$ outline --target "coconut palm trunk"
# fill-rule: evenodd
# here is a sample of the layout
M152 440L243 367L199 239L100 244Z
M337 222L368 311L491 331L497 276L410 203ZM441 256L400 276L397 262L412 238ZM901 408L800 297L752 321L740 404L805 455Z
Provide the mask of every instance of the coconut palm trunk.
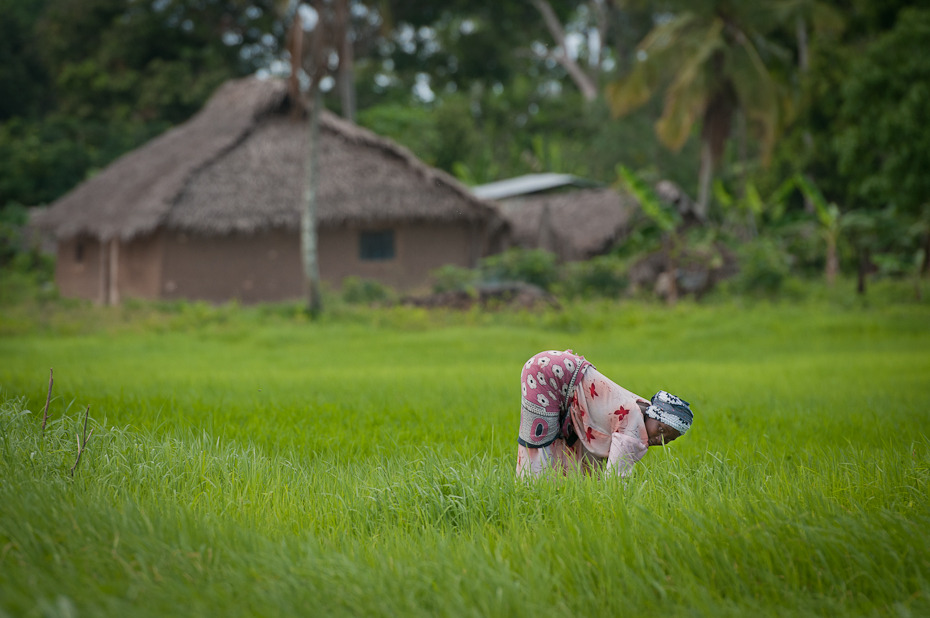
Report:
M336 80L340 96L343 117L354 123L356 114L356 101L354 79L354 58L353 41L350 35L350 13L348 0L339 0L335 6L336 30L341 33L341 41L339 41L339 63Z
M695 213L701 222L706 221L709 209L710 189L713 179L714 159L710 142L706 140L701 144L700 159L698 197L695 206Z
M317 206L319 175L319 122L322 100L318 85L314 84L312 94L312 102L309 109L307 124L307 149L305 163L305 178L301 224L301 245L306 297L306 310L312 316L317 316L322 310L321 290L318 257L317 212Z
M293 19L289 37L289 49L291 60L291 94L295 104L295 113L307 113L307 147L304 174L304 189L301 222L301 248L306 294L306 310L313 317L322 311L321 289L318 258L317 215L320 146L319 133L320 114L323 106L320 81L335 70L343 86L352 84L352 65L351 41L348 33L350 12L348 0L329 2L325 0L309 0L310 7L317 13L317 20L305 45L305 36L300 13L295 2L290 3ZM346 114L354 115L354 96L348 96L345 89L342 101ZM310 79L308 102L301 94L299 77L301 73ZM334 54L338 59L338 65L334 68L330 66Z

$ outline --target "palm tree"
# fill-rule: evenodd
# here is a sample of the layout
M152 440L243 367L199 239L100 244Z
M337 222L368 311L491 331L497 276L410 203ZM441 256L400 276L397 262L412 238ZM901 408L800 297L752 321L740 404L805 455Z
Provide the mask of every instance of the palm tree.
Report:
M753 3L733 5L725 1L714 1L710 10L701 13L683 12L659 23L638 46L634 66L628 75L608 86L606 95L615 116L622 116L641 106L661 90L665 91L663 112L656 124L657 135L666 146L674 150L680 149L688 139L696 122L701 124L699 188L696 214L706 220L712 177L730 136L733 120L742 113L748 128L757 137L763 161L768 162L788 102L770 65L785 59L787 54L765 40L757 23L768 24Z

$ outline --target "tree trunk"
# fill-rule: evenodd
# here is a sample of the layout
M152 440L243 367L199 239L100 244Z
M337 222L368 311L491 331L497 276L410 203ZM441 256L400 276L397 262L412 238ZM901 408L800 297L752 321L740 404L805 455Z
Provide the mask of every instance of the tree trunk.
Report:
M826 283L828 287L833 287L839 268L837 250L837 242L835 236L828 236L827 241L827 248L825 272Z
M312 103L309 110L307 132L308 136L305 167L304 206L301 224L301 244L306 296L306 310L313 317L317 316L323 308L320 293L320 278L318 262L317 229L316 221L317 203L317 192L319 176L319 119L322 102L318 84L312 84Z
M866 292L866 280L869 262L869 254L868 250L863 249L859 251L859 254L857 280L857 294L864 296Z
M798 50L798 67L802 80L809 70L809 44L806 20L800 14L796 19L796 34ZM805 147L810 151L813 147L813 137L810 129L810 125L805 125L802 134L802 140ZM805 199L805 207L809 206L808 200ZM813 212L812 208L809 212Z
M746 207L746 226L748 238L754 238L758 236L757 214L746 199L748 182L747 177L749 166L748 159L747 124L746 113L742 110L737 110L735 115L736 133L739 167L739 199Z
M287 46L290 56L290 74L288 78L288 90L292 105L291 109L295 117L300 117L302 114L302 101L299 77L303 55L303 41L302 20L299 12L295 8L292 24L288 32L287 42Z
M699 220L704 222L707 218L709 207L710 186L712 181L713 171L713 160L711 148L709 141L705 140L702 144L699 177L699 191L698 198L695 208L695 213Z
M343 118L344 118L354 123L356 112L356 103L352 51L352 42L347 38L344 44L343 57L337 76L337 80L339 85L340 97Z
M342 117L354 123L356 112L356 102L354 82L354 57L353 42L351 34L351 20L348 0L339 0L336 7L337 30L340 34L341 40L337 42L339 49L339 63L337 73L337 82L339 90L342 113Z
M665 240L666 260L666 272L668 288L666 301L668 305L676 305L678 298L677 269L678 257L678 245L677 232L673 231L668 233Z
M807 72L809 68L808 37L806 22L803 16L799 15L796 20L796 35L798 47L798 66L802 74Z
M923 260L920 269L920 276L926 276L930 271L930 230L924 234L923 243L923 251L924 249Z

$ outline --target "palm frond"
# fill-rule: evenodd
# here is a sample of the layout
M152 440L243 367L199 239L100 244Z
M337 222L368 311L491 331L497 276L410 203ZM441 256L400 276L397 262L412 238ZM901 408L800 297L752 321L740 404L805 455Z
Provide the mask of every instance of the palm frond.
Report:
M713 79L708 70L711 58L725 44L722 38L723 24L719 19L714 19L702 30L693 32L689 42L690 52L675 72L671 83L666 92L663 113L656 125L657 134L665 145L674 150L679 150L687 140L694 124L704 113L713 88Z
M663 144L675 151L680 150L690 135L695 122L703 113L707 106L708 90L697 80L689 82L681 82L677 84L678 88L670 88L666 93L662 115L656 123L656 132Z
M617 166L617 172L623 185L632 196L638 201L643 213L663 231L668 232L674 231L679 223L679 217L676 211L665 206L650 186L646 183L634 172L623 165Z
M676 49L677 43L698 19L695 15L689 12L685 12L651 30L637 47L637 53L643 52L649 56Z
M787 108L787 99L783 97L773 76L760 57L755 47L749 39L744 39L739 46L731 49L729 60L733 85L752 131L759 139L762 150L763 160L767 162L773 148Z
M607 85L605 89L605 96L614 117L624 116L647 102L655 92L658 82L657 76L647 67L641 63L637 65L631 73L624 79L613 82Z
M630 73L618 80L607 85L605 89L605 96L615 117L626 115L641 106L651 98L673 67L679 64L677 56L681 54L680 38L695 19L689 14L684 14L652 30L637 48L637 58Z

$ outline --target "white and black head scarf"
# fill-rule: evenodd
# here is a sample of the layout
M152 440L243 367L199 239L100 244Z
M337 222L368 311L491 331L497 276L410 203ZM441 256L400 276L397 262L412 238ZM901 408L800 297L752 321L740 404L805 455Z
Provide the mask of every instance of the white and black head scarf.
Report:
M653 396L650 406L645 410L645 415L671 427L683 434L691 427L693 416L689 403L665 391L659 391Z

